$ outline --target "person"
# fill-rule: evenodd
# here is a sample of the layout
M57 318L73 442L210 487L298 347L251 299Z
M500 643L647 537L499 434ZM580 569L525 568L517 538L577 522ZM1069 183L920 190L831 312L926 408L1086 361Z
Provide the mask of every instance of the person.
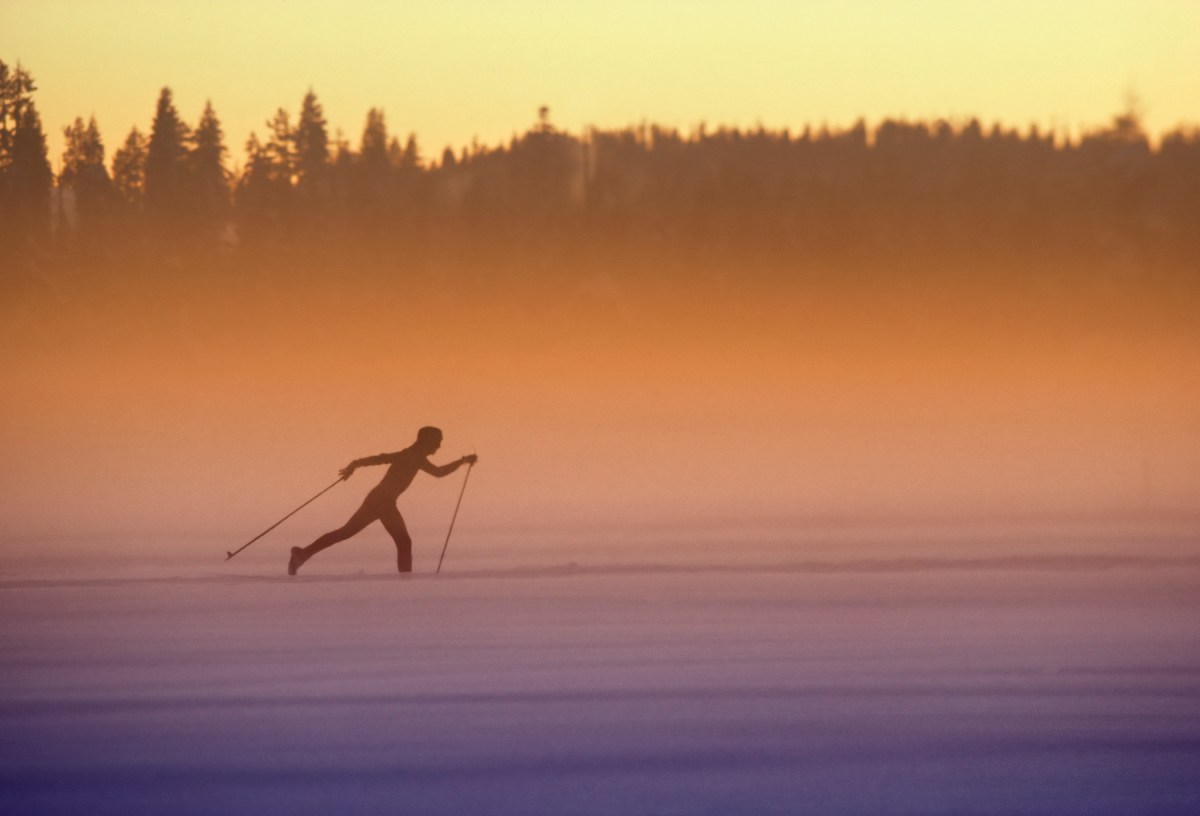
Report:
M375 521L379 520L394 540L397 550L397 568L400 573L412 572L412 542L396 503L399 496L411 483L420 470L439 478L449 475L465 464L473 465L478 458L474 453L442 466L434 466L428 458L440 448L443 436L440 429L432 427L424 427L419 430L416 441L409 447L394 453L386 453L355 460L339 472L344 480L349 478L358 467L386 464L390 465L382 480L368 494L359 508L343 526L320 537L306 547L293 547L288 565L288 575L295 575L300 567L315 554L356 534Z

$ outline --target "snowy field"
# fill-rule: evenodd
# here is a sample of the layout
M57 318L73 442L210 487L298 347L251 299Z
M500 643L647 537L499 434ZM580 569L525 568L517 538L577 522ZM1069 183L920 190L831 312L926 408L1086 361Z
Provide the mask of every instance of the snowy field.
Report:
M956 814L1200 814L1200 563L1191 538L1149 557L1135 540L1092 553L894 557L756 557L691 565L686 557L562 560L504 568L501 552L477 563L453 558L436 578L426 545L415 577L389 575L387 553L374 552L374 573L332 558L288 580L278 546L241 561L198 568L7 570L0 577L0 812L7 814Z

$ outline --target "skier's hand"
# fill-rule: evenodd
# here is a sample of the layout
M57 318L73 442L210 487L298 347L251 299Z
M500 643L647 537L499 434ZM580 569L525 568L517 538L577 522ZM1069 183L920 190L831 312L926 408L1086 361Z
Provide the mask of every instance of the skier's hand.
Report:
M477 461L478 458L476 454L471 454L463 457L463 462L469 465L474 465Z
M339 473L342 479L343 480L348 480L353 473L355 469L355 465L351 464L340 470Z

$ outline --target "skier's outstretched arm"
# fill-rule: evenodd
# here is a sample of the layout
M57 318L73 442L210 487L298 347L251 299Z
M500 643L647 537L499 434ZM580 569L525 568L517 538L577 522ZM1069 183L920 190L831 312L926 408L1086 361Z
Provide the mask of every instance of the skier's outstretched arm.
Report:
M441 466L435 466L426 459L421 466L422 470L438 478L441 478L454 472L465 464L474 464L477 460L476 454L471 454L460 458L460 459Z
M348 479L357 467L378 465L391 463L395 454L389 454L385 453L374 456L366 457L352 461L349 465L339 471L343 480Z

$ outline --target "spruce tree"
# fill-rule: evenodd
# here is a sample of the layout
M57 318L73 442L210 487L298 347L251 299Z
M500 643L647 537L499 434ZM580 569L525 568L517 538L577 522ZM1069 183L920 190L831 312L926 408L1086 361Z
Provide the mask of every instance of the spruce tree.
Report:
M32 94L36 89L32 76L18 64L12 71L4 62L0 60L0 173L12 163L13 144L23 108L31 102Z
M383 111L372 107L368 112L362 136L359 154L361 164L365 168L385 173L388 165L388 143L387 130Z
M151 216L159 227L177 226L188 209L187 193L188 181L187 127L180 118L173 102L172 91L164 86L160 94L148 144L145 171L145 206L147 214Z
M279 108L271 119L267 121L269 139L264 149L270 160L275 178L281 183L290 187L293 182L295 165L293 144L294 138L289 115L285 109Z
M192 148L189 155L190 171L190 191L196 216L204 227L211 229L218 227L228 211L229 203L228 175L223 163L226 150L220 125L210 100L206 105L191 140Z
M128 135L121 148L114 152L112 163L112 178L117 191L125 202L136 211L140 211L143 203L146 162L148 149L147 138L134 127Z
M303 99L301 110L294 134L295 172L298 189L306 199L321 195L325 186L329 162L329 142L323 110L311 88Z
M246 163L238 180L235 192L236 211L239 222L252 233L260 229L270 205L270 192L271 178L270 163L256 134L252 132L244 147L247 158Z
M30 239L46 238L50 225L49 199L53 176L48 157L46 141L41 122L32 100L21 103L11 141L9 160L5 172L10 213L16 226L16 233Z
M237 216L247 238L253 241L260 241L278 236L290 203L291 189L285 169L280 166L280 145L261 142L253 132L245 144L247 162L237 183L236 196Z
M405 144L401 160L401 169L416 171L420 169L421 161L419 148L415 134L410 134Z
M372 232L380 228L389 218L390 200L392 192L393 170L389 152L389 143L384 115L381 110L372 107L367 115L353 176L353 185L349 193L349 209L361 226Z
M32 101L32 94L36 89L32 76L18 64L13 71L0 61L0 238L13 239L14 244L25 244L30 237L46 232L49 226L49 192L52 180L41 123Z
M62 169L58 179L60 191L72 191L74 206L74 226L76 233L89 243L99 240L113 200L114 189L104 161L104 146L94 117L85 125L82 119L77 117L74 123L64 129L65 148L62 159Z

